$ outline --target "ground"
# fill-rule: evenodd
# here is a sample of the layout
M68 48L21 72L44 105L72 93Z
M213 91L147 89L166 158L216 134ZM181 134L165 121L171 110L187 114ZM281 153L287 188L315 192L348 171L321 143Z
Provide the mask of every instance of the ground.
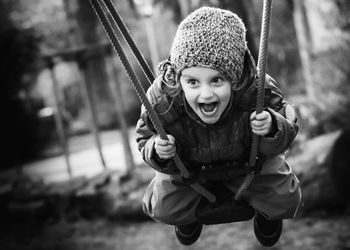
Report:
M47 250L51 249L60 250L149 250L155 249L160 250L186 249L193 250L205 249L210 250L250 250L265 249L255 240L252 228L252 221L217 225L205 226L200 239L194 245L187 247L181 245L175 238L173 226L166 225L150 221L138 222L130 222L110 221L102 219L94 220L79 220L74 222L56 221L46 222L40 225L33 222L7 225L1 224L1 232L0 249L5 250L19 249L24 250ZM285 221L283 234L277 245L269 249L328 250L350 250L350 215L336 215L318 214Z
M124 210L112 211L107 218L99 213L86 214L87 210L86 196L91 203L89 208L102 207L101 201L106 201L84 186L83 199L80 192L74 192L81 195L72 196L69 191L66 199L60 200L60 196L44 200L52 201L49 213L34 213L39 220L34 220L35 216L31 216L30 211L34 212L39 210L29 210L25 215L20 213L12 213L10 219L2 210L6 208L0 198L0 250L154 250L180 250L184 249L195 250L203 249L210 250L253 250L264 249L256 240L253 232L252 221L210 226L205 226L200 240L193 245L188 247L183 246L175 239L174 227L146 220L139 214L141 210L138 204L132 212L133 206L121 206ZM350 250L350 213L348 208L348 212L336 213L314 211L310 214L305 214L293 220L285 220L282 237L277 245L269 249L280 250ZM139 202L142 192L152 175L140 170L152 170L148 168L136 168L142 172L136 172L134 181L125 182L123 188L117 183L115 189L112 184L110 189L97 189L99 195L101 190L112 191L113 196L101 196L115 198L118 205L129 197ZM56 164L54 157L31 165L25 173L57 177L58 174L65 170L63 163ZM89 150L81 150L72 155L72 159L84 159L84 161L74 161L76 169L87 169L85 161L93 153ZM112 152L114 157L121 149L118 134L109 133L103 138L115 141L114 138L118 138L118 143L105 145L105 151ZM49 188L40 182L38 183L34 181L32 186L20 185L22 191L34 190L41 187L47 192ZM81 138L73 141L73 146L87 145L88 143ZM69 185L63 181L63 191L72 189L77 185ZM125 221L125 215L136 214L133 221ZM42 208L38 202L43 200L28 204L38 208ZM18 210L18 203L11 203L14 211ZM0 179L0 186L4 184L2 180L11 180L6 176ZM1 197L7 197L4 192L10 189L0 188L3 192ZM118 158L109 162L117 162L121 164L123 161ZM62 171L57 171L56 166L62 166ZM95 180L91 186L99 186ZM119 190L120 196L116 196L116 190ZM77 176L76 184L80 183ZM136 217L143 220L135 221ZM299 165L305 168L305 163ZM120 217L124 218L124 221L120 221ZM61 213L52 213L57 210ZM315 145L309 148L315 149ZM8 185L4 187L14 187Z

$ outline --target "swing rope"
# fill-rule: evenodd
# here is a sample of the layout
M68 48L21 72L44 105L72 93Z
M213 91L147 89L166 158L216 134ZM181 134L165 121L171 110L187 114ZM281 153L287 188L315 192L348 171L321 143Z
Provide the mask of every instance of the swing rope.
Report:
M110 0L102 0L109 13L113 20L115 24L119 30L127 44L137 60L138 63L147 78L149 85L151 85L154 80L154 76L150 67L141 53L138 49L132 37L125 24L121 18L117 10L113 4Z
M258 63L257 70L257 91L256 114L260 114L263 110L265 91L265 80L267 57L268 41L269 33L270 21L272 6L272 0L264 0L263 7L261 30L259 49ZM248 187L252 181L256 172L257 168L257 159L259 148L259 144L260 136L253 133L251 146L251 150L249 160L249 172L245 179L236 193L235 200L239 200L242 194Z
M96 14L103 26L110 40L115 51L119 57L124 67L141 102L144 106L157 132L163 140L168 140L167 135L156 113L152 107L142 86L138 78L132 68L124 52L108 18L101 5L101 0L89 0ZM198 183L195 182L190 184L191 187L199 193L208 199L211 203L215 203L216 197L208 190ZM190 178L190 173L181 160L177 153L173 158L174 162L184 178Z

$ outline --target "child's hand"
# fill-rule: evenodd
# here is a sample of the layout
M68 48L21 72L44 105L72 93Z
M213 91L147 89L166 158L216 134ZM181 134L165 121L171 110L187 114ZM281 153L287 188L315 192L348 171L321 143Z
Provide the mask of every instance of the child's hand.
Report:
M270 131L272 126L272 118L269 112L265 111L262 112L258 114L257 115L255 111L250 115L250 121L253 133L254 133L258 135L263 136L267 135Z
M165 140L161 139L159 135L158 135L155 140L155 144L154 149L155 147L156 152L160 159L164 159L164 160L172 158L175 154L176 153L175 138L171 135L167 135L169 140Z

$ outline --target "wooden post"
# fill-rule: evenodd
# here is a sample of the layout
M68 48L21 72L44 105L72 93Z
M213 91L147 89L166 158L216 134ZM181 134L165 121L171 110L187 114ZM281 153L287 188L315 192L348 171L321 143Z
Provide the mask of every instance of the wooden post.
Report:
M89 122L90 129L94 136L95 143L104 169L106 169L106 164L102 152L101 142L97 122L97 109L95 99L99 94L97 91L92 93L91 90L94 84L98 82L100 91L106 89L105 82L99 78L101 74L104 74L104 69L102 68L103 58L87 56L87 53L94 53L90 49L89 51L85 51L80 54L77 59L83 81L82 90L85 104L89 111ZM86 46L91 46L100 42L101 38L96 27L98 23L98 20L91 7L89 1L81 0L64 0L63 2L67 15L73 22L75 26L74 34L75 34L76 43ZM102 94L99 100L104 101L104 97Z
M124 102L120 82L115 80L117 75L115 72L116 67L115 66L115 57L106 57L105 60L106 69L108 76L108 82L116 109L121 133L124 150L125 157L127 169L127 175L130 175L134 171L135 167L134 159L131 150L127 123L124 114Z
M100 137L97 120L96 109L94 101L93 94L91 90L92 84L88 76L85 75L86 71L86 70L83 69L86 67L86 62L87 58L80 55L77 58L79 69L81 73L82 81L83 79L82 90L83 98L86 106L89 112L89 123L90 129L94 136L95 144L97 148L100 158L104 170L106 170L106 164L102 151L102 147ZM82 55L86 54L83 51Z
M72 172L69 155L69 147L67 142L66 135L63 124L62 109L62 99L60 93L59 84L57 80L57 78L54 71L54 67L53 58L48 58L47 60L53 85L54 96L55 108L54 117L59 140L61 145L65 160L67 168L67 170L70 180L72 177Z

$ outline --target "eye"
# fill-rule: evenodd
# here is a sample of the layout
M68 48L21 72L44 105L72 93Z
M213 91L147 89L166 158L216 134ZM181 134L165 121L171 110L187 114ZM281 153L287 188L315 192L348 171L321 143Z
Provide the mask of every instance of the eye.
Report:
M224 78L220 76L216 77L215 76L212 80L213 83L222 83L224 80Z
M187 84L191 86L195 86L199 84L197 80L193 79L188 79L187 82Z

